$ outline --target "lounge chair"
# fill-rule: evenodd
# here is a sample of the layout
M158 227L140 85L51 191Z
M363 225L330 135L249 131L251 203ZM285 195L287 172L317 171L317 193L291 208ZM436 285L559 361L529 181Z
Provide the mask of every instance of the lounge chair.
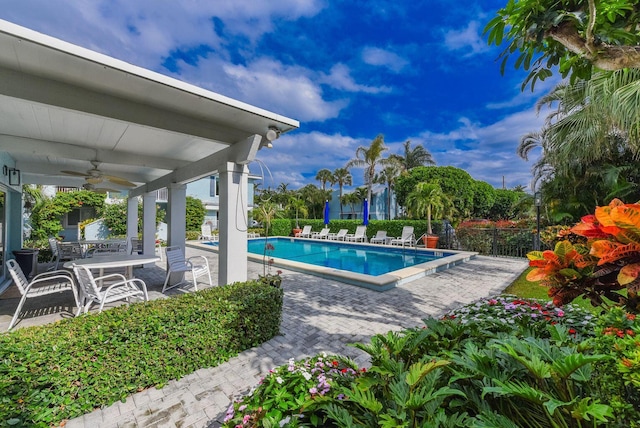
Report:
M316 239L328 239L329 233L330 228L323 228L320 232L316 232L311 235L311 238Z
M356 230L354 234L347 234L345 238L345 241L354 242L366 242L366 226L362 225L361 226L357 226Z
M199 240L212 240L212 230L210 225L209 224L205 224L201 226L201 233L199 237Z
M390 238L387 237L387 231L383 230L378 230L375 236L371 238L369 242L372 244L386 244L387 242Z
M348 231L348 229L340 229L338 233L328 235L328 239L331 240L344 241Z
M415 241L414 228L413 226L404 226L403 228L401 237L391 239L390 242L391 245L402 245L403 247L406 245L412 246L415 245Z
M59 270L43 273L37 275L29 282L20 267L14 259L9 259L6 263L9 272L22 297L15 312L7 330L10 330L15 324L20 314L22 308L27 298L30 298L54 294L64 291L71 291L78 311L76 316L80 314L81 309L81 305L77 290L72 276L69 271Z
M304 225L302 231L295 234L295 237L310 238L312 234L312 226L308 225Z

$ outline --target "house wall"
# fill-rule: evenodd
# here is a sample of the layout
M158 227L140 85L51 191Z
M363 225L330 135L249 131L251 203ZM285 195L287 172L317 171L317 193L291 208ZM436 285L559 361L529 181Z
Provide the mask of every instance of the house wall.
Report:
M0 191L5 194L5 201L4 205L0 207L3 211L3 219L0 223L0 252L1 256L0 277L0 294L11 284L11 280L7 277L5 261L9 259L13 258L12 251L22 248L23 223L22 210L22 200L21 185L9 185L9 169L15 168L15 161L6 152L0 152Z

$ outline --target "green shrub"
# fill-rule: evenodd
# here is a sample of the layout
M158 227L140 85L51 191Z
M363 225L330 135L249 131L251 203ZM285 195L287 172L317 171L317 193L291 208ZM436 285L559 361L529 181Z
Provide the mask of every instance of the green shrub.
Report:
M100 313L62 321L51 325L23 329L0 335L0 420L6 425L47 427L126 398L130 394L155 386L161 387L172 379L178 379L201 368L216 366L242 351L265 342L279 333L283 297L281 289L253 281L214 288L173 298L117 307Z

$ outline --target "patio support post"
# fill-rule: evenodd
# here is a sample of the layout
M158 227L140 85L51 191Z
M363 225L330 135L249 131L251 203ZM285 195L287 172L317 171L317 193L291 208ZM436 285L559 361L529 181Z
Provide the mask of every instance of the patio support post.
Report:
M180 246L183 252L185 251L186 235L186 185L174 183L167 186L168 192L167 219L167 246ZM169 284L175 284L183 279L185 273L172 273Z
M129 252L131 251L131 238L138 238L138 197L127 198L127 244Z
M147 256L153 256L155 253L156 218L156 191L143 194L143 220L142 224L143 240L143 253Z
M219 273L218 284L222 285L237 282L247 281L247 225L248 221L247 204L248 166L226 161L226 166L219 170L220 187L219 232Z

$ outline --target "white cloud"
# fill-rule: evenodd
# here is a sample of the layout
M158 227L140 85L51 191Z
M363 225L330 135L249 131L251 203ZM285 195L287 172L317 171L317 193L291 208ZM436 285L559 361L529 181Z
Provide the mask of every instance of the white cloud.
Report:
M467 51L466 56L470 56L489 51L490 48L480 34L479 22L475 21L471 21L466 28L459 30L449 30L445 32L444 37L445 46L449 49L454 51L463 50Z
M450 165L464 169L476 179L485 181L496 187L502 187L504 177L506 187L511 188L517 185L529 186L531 179L531 169L532 161L526 162L517 156L516 150L522 136L528 133L539 130L543 125L544 117L537 115L533 107L527 110L515 113L493 123L486 125L475 123L468 119L463 117L459 119L460 126L445 133L437 133L430 131L425 131L416 137L409 137L413 144L421 144L432 153L438 165L442 166Z
M322 75L319 79L320 83L325 83L337 89L352 92L359 92L375 94L378 93L386 93L391 92L391 88L386 86L381 86L379 87L363 85L356 83L352 76L350 74L350 70L345 64L336 64L331 69L329 75Z
M320 132L303 133L299 132L293 132L284 135L273 143L273 149L263 149L258 152L257 158L266 164L273 175L276 186L281 182L288 183L293 190L312 182L317 185L320 184L313 179L318 171L324 168L332 170L343 167L354 155L356 148L361 145L367 145L371 141L362 139L357 139L339 134L328 134ZM352 170L354 184L363 182L359 169ZM253 174L260 168L252 165L250 168Z
M410 63L407 60L398 55L394 52L376 47L365 47L362 53L362 57L364 62L370 65L385 67L396 73L400 72L405 67Z

